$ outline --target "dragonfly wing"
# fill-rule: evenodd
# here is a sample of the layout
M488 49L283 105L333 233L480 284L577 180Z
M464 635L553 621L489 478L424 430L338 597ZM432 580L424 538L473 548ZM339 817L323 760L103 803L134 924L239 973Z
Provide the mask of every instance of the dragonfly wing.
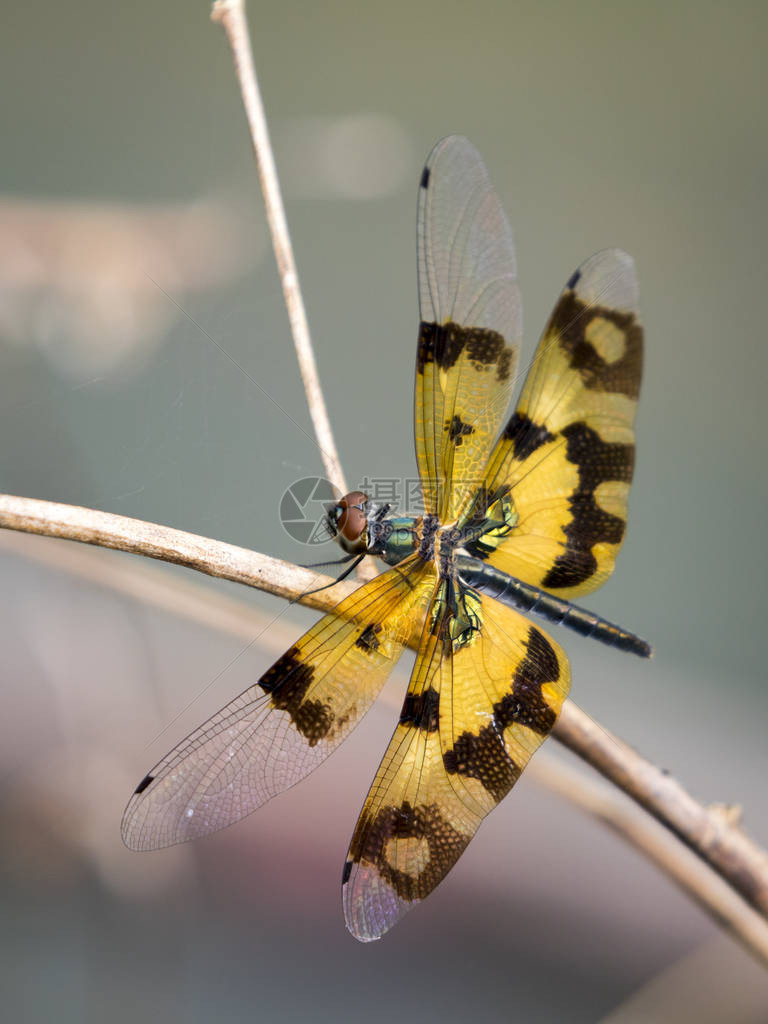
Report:
M361 941L376 939L439 884L467 846L481 822L514 785L531 756L552 729L569 687L569 664L561 648L542 631L514 611L460 586L457 615L450 611L443 582L434 608L428 613L424 633L399 722L360 815L348 852L343 878L343 904L348 929Z
M507 523L468 547L470 552L511 575L568 599L589 592L600 586L611 573L625 532L628 494L634 467L634 421L642 371L643 331L638 317L637 284L633 261L626 253L612 248L595 254L573 274L557 303L540 342L517 408L505 427L490 462L482 494L489 505L496 502L493 518Z
M522 317L511 228L479 154L466 139L453 135L436 144L423 171L419 193L417 236L421 327L419 335L415 395L415 441L426 511L438 514L442 522L452 522L475 493L509 401L522 327Z
M303 779L341 743L370 707L408 639L414 618L421 616L434 586L435 571L414 557L359 588L307 632L258 681L192 733L154 767L137 788L123 815L122 832L125 845L138 850L157 849L208 834L243 818L272 797Z

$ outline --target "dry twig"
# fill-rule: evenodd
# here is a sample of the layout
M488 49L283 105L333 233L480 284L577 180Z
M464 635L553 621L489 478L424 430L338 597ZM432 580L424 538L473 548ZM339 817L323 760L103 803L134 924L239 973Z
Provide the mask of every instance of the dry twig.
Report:
M738 941L764 964L768 966L768 924L763 916L746 903L727 881L714 872L710 866L660 824L650 820L648 816L619 792L575 769L564 770L565 766L556 758L536 756L527 770L536 781L598 819L644 855L668 876Z
M768 924L734 889L689 848L620 793L591 779L573 766L549 755L546 746L532 761L525 776L550 789L602 821L640 851L762 962L768 965ZM255 633L261 632L261 642L277 656L293 642L296 633L288 623L270 622L264 612L239 599L219 593L188 578L173 577L149 565L55 543L45 538L0 531L0 549L40 563L48 568L74 575L96 585L114 590L156 608L250 643ZM389 702L397 711L396 697L389 696Z
M239 547L162 526L84 508L0 494L0 527L84 542L184 565L210 575L243 583L327 612L356 586L347 582L328 590L303 597L303 592L328 581L307 570ZM566 702L554 732L555 737L653 815L688 846L761 914L768 916L768 855L724 814L701 806L674 780L589 718L571 701Z
M659 820L724 878L755 908L768 918L768 854L742 831L735 820L737 816L720 806L705 807L699 803L670 775L649 762L618 738L598 725L572 702L566 702L553 735Z

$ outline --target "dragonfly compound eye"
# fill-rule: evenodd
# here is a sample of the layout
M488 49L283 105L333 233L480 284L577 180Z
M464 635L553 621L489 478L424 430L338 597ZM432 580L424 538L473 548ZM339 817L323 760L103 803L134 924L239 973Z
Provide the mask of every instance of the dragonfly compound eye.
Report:
M336 525L341 539L345 542L344 546L350 551L357 550L364 550L367 544L367 510L368 500L367 495L360 491L354 491L343 497L336 506L337 514Z

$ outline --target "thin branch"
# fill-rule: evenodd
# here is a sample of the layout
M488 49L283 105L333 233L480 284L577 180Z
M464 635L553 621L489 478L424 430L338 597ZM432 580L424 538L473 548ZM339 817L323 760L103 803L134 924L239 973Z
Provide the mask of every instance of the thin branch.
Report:
M532 760L526 771L534 780L598 819L648 858L669 877L764 965L768 965L768 923L721 877L687 846L617 791L573 768L564 766L558 759L539 756Z
M718 805L706 807L697 802L672 776L651 764L625 743L600 726L569 700L564 707L553 733L561 742L598 771L666 826L734 887L753 906L768 918L768 854L738 827L739 810Z
M106 553L102 550L91 550L81 545L61 544L56 539L0 529L0 552L36 563L51 571L60 572L132 599L147 607L181 618L200 626L248 642L259 634L259 646L280 655L296 638L296 627L288 621L275 620L273 615L247 601L206 585L192 576L169 572L144 560L125 557L118 553Z
M154 524L84 508L0 494L0 527L84 542L184 565L200 572L242 583L326 612L354 588L355 584L341 583L329 590L305 596L302 592L323 583L324 577L273 558L217 541ZM735 825L732 814L700 805L674 780L593 721L571 701L567 701L555 728L555 737L653 815L684 842L763 915L768 917L768 855Z
M529 765L525 777L568 800L615 831L659 868L761 962L768 965L768 923L688 847L619 792L592 779L572 765L551 755L546 746ZM257 631L270 624L260 643L277 656L295 641L295 629L287 623L271 621L265 613L242 600L216 591L190 578L174 575L135 560L57 543L53 539L0 530L0 550L33 561L55 571L64 572L210 629L250 642ZM378 702L399 710L400 698L393 689L387 689Z
M315 594L305 594L310 590L334 582L329 578L280 560L229 544L160 525L81 507L0 494L0 526L25 532L66 539L127 552L181 565L212 576L247 585L308 606L326 612L357 586L349 581L338 585L332 591L325 590Z
M302 378L316 437L327 477L344 494L348 490L339 458L320 384L288 228L264 110L253 60L243 0L218 0L214 3L211 18L224 29L231 48L253 146L279 273Z

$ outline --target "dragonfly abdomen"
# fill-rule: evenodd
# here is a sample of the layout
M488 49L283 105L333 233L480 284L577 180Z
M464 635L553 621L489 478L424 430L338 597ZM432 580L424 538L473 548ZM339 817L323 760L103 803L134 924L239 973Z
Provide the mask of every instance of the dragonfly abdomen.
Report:
M581 635L595 639L607 645L645 657L651 657L652 647L647 641L596 614L521 581L477 559L467 556L458 555L455 560L457 569L463 582L512 607L541 616L554 623L568 627Z

